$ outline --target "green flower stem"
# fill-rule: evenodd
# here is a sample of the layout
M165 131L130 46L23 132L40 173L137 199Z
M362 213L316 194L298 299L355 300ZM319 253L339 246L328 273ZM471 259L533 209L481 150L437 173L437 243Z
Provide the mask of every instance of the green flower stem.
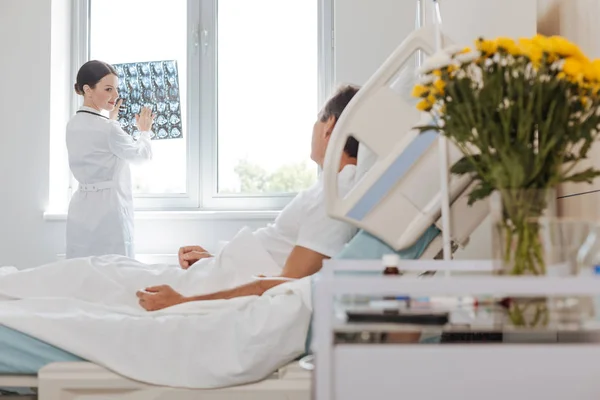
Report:
M541 301L538 299L526 299L520 298L518 299L513 299L508 310L508 316L512 325L520 327L529 327L529 328L548 325L549 319L549 311L545 300ZM534 307L534 313L532 318L529 318L530 312L532 307Z
M546 274L546 268L540 236L540 228L537 220L542 214L546 204L545 197L546 191L516 191L506 190L501 192L503 204L504 219L500 222L504 237L504 244L503 261L505 266L510 266L510 275L542 275Z

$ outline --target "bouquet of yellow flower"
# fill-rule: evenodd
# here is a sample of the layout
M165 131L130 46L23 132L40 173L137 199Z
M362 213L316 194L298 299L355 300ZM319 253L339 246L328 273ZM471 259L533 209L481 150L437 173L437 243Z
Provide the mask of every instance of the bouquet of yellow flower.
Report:
M505 261L511 261L513 274L544 274L545 270L539 238L539 226L531 220L541 215L546 207L544 196L532 197L523 193L542 192L564 182L591 182L600 172L592 168L575 172L574 167L586 157L600 130L600 60L590 61L577 46L561 37L548 37L537 35L532 38L524 38L516 41L509 38L491 40L477 39L475 49L447 49L429 58L421 70L422 76L419 84L413 88L413 96L420 98L417 108L432 115L432 125L418 127L421 131L436 130L449 138L465 156L451 167L453 174L471 174L479 184L468 196L471 203L485 198L497 190L507 206L504 210L505 238Z

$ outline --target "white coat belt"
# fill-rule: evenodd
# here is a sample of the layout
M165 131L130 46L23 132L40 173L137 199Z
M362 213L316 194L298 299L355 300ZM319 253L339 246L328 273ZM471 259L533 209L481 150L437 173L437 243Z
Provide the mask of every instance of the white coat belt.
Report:
M93 192L101 190L106 189L112 188L114 186L114 182L112 181L105 181L103 182L94 183L88 184L79 184L79 191L86 192Z

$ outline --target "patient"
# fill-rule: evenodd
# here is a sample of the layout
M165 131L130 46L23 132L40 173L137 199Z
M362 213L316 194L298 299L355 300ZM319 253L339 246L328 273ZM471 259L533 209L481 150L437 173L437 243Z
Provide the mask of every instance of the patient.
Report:
M324 259L328 259L338 253L357 231L348 223L332 219L326 215L323 182L320 178L315 185L297 195L281 212L272 225L256 230L253 234L282 269L280 276L290 278L303 278L320 271ZM137 293L140 306L149 311L155 311L181 303L204 300L228 299L242 296L261 295L269 289L282 283L283 281L259 280L226 290L198 296L183 296L168 285L149 287ZM349 102L358 91L357 87L348 85L340 88L327 102L319 114L313 128L311 147L311 158L322 169L327 146L336 122ZM338 180L339 192L342 196L352 187L357 160L358 142L353 138L349 138L346 144L339 168ZM211 257L206 250L199 246L187 246L179 249L179 262L181 267L186 269L202 258Z

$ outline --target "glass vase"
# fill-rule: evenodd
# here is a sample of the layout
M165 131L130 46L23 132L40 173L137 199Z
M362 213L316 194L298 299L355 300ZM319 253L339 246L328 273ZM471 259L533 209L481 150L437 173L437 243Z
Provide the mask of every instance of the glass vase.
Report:
M499 264L496 269L501 275L546 275L547 261L545 257L540 228L541 218L556 217L556 193L554 189L499 189L491 195L491 210L493 230L492 239L492 249L495 261Z

